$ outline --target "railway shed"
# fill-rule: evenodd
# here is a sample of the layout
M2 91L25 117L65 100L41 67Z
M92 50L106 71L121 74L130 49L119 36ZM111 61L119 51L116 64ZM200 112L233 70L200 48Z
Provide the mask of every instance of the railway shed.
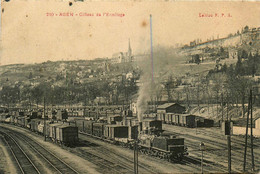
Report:
M185 107L180 105L181 104L173 103L166 103L157 107L157 113L178 113L180 114L185 113Z

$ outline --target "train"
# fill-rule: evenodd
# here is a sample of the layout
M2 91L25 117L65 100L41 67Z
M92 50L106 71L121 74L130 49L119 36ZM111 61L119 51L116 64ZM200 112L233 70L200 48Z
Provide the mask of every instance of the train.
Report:
M184 139L174 135L165 134L162 128L163 121L155 118L145 118L140 122L136 117L128 116L121 116L115 114L103 119L85 119L84 117L80 118L75 118L71 120L62 121L45 120L46 127L45 134L48 138L57 143L72 146L76 145L79 140L78 137L78 133L82 133L104 141L132 149L136 146L140 153L153 156L170 161L181 161L185 155L188 155L188 150ZM0 116L1 120L0 121L7 122L27 128L39 134L44 134L44 120L35 114L27 114L18 111L16 114L3 114Z
M79 141L78 136L78 128L74 126L71 126L65 123L60 122L56 122L39 118L36 117L32 115L28 116L20 116L24 114L19 113L17 116L17 114L13 115L7 114L0 114L0 121L3 122L13 124L22 127L27 128L33 132L43 135L52 140L52 141L61 145L70 146L75 146L78 142ZM44 132L44 121L46 126L45 133Z
M150 115L148 113L147 117L156 117L156 119L161 121L164 123L169 124L186 127L190 128L201 127L213 127L214 125L214 120L203 118L203 117L190 114L169 113L168 113L157 113Z
M126 118L126 117L119 118L117 115L113 119L109 118L108 120L112 120L113 124L106 122L99 122L91 120L80 119L76 119L69 124L74 124L78 128L80 132L100 139L111 143L116 144L133 149L136 142L139 151L144 154L153 156L170 161L181 161L185 155L188 155L188 150L185 145L184 138L180 138L174 135L168 135L163 133L162 126L162 121L157 120L149 118L146 118L140 122L135 118L131 117ZM123 121L114 121L115 120L121 120Z

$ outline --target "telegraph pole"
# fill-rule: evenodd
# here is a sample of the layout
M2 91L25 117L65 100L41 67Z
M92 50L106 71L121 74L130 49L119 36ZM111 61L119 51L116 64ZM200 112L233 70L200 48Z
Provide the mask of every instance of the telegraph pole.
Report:
M252 171L254 171L254 160L253 145L253 103L252 94L252 90L250 90L250 95L251 109L251 117L250 121L251 127L251 153L252 167Z
M222 123L224 119L224 113L223 100L223 91L221 94L221 101L222 105L221 103L222 109Z
M247 119L246 128L245 143L244 157L243 172L245 172L246 164L247 149L247 143L248 129L249 118L249 114L251 102L250 98L249 96L248 108Z
M45 105L45 96L44 99L44 112L43 110L44 114L43 112L44 120L44 141L46 141L46 120L45 107L46 103Z
M154 79L154 75L153 68L154 68L153 61L153 45L152 30L152 16L150 13L150 36L151 50L151 71L152 83Z
M227 135L228 150L228 170L229 174L231 173L231 135ZM231 129L231 126L229 126L229 129ZM231 124L230 120L229 123L230 124Z
M227 138L228 154L228 173L230 174L231 172L231 116L230 118L228 111L229 113L229 97L227 92L227 121L229 125L228 127L229 131L228 129L229 135L228 133Z
M136 134L134 138L135 139L134 142L134 174L138 174L138 130L136 130L135 133Z

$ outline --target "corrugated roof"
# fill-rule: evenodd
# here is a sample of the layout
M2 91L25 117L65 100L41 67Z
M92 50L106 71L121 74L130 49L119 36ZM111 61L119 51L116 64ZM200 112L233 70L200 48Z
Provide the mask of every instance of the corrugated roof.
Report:
M165 103L165 104L158 106L157 109L165 109L173 105L178 104L176 103Z

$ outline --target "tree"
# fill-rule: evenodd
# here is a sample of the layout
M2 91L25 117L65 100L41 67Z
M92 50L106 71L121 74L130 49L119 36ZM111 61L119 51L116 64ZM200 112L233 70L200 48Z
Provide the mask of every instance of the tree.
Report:
M251 51L248 58L248 72L249 70L248 74L252 75L253 78L255 74L257 69L256 56L252 56Z
M167 93L168 101L169 103L172 99L172 90L174 86L173 78L172 75L170 75L167 80L165 84L164 85L166 89Z
M200 64L201 60L200 62L200 58L198 54L197 53L194 57L194 61L196 64Z
M222 47L220 47L220 53L224 53L224 48Z
M243 65L242 64L241 58L239 55L238 58L235 69L235 74L238 75L244 75L245 74Z
M228 67L227 67L226 63L222 66L222 70L221 68L222 72L227 72Z
M29 74L29 77L27 78L32 79L33 76L31 71Z
M244 33L249 31L249 27L247 26L245 26L243 31Z
M44 91L41 91L43 90L39 87L41 86L37 86L33 88L31 92L32 94L32 98L36 103L38 109L38 106L42 100Z
M185 86L184 89L184 93L186 94L186 98L187 108L189 108L190 104L190 91L189 87Z
M247 51L243 50L242 49L241 58L247 59L248 58L248 54Z

